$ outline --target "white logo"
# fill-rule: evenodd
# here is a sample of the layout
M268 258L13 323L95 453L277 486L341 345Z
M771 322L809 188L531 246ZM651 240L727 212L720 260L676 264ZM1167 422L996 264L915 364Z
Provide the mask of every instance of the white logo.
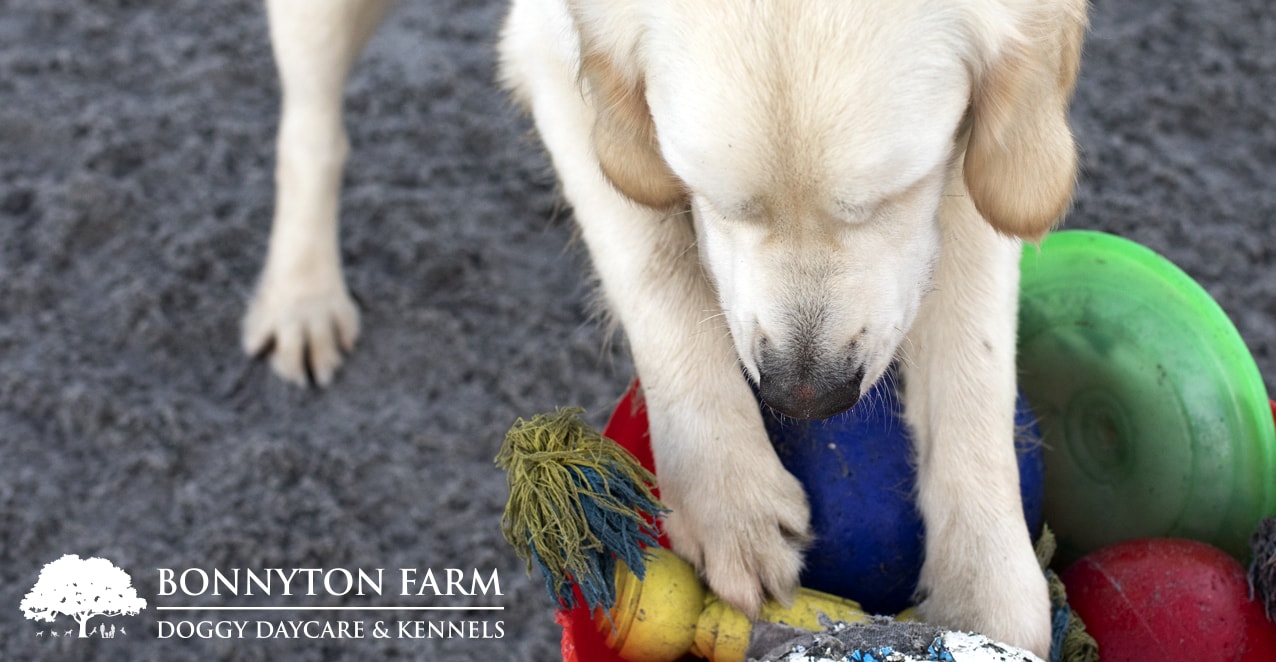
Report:
M79 625L78 636L82 638L97 634L106 638L127 634L123 627L117 631L113 623L108 630L105 624L88 629L89 620L97 616L137 615L146 605L146 601L138 596L129 575L106 559L95 557L84 559L70 553L44 566L36 583L19 605L25 617L40 622L53 623L58 615L71 616ZM71 636L73 630L50 629L50 637ZM43 629L37 636L44 636Z

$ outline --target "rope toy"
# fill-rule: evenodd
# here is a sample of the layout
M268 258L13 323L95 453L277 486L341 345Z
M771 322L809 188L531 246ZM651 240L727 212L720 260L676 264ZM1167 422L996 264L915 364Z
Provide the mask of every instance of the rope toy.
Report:
M1276 517L1268 517L1260 521L1249 542L1252 553L1252 560L1247 574L1251 596L1261 601L1268 619L1276 623Z
M1048 662L1098 662L1100 658L1096 640L1087 632L1083 622L1067 603L1066 589L1060 577L1049 566L1057 548L1056 538L1048 526L1043 526L1042 533L1035 546L1035 550L1039 564L1046 574L1051 605L1052 619L1052 635L1050 656Z
M633 574L642 580L649 555L644 548L658 546L654 519L668 511L650 491L656 477L639 464L628 452L580 420L583 408L560 408L556 413L534 416L530 422L519 418L509 432L494 462L507 473L510 496L501 521L504 538L526 562L529 574L534 564L542 571L550 597L567 610L577 605L576 587L588 607L610 609L614 604L616 561L620 558Z

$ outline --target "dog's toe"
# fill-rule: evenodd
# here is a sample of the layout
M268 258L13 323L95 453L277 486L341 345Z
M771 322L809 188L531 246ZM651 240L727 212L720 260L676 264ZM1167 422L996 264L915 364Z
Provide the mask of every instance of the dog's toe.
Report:
M795 479L786 473L772 481L759 481L749 486L736 486L730 499L699 499L690 501L699 505L674 510L664 523L677 553L697 565L710 588L724 601L752 617L756 616L765 602L772 598L787 604L798 584L804 550L809 542L809 512L804 493Z
M324 386L330 384L343 359L343 351L351 350L359 332L359 313L349 295L342 291L327 296L311 297L298 301L280 301L274 297L257 295L244 319L241 340L244 351L252 356L265 358L268 354L273 371L287 381L304 386L309 384Z
M1051 633L1050 604L1045 576L1038 566L1030 545L1022 544L980 549L976 544L959 549L976 550L938 560L931 559L923 571L922 590L926 597L918 607L926 621L953 629L974 631L1046 657L1050 649Z
M771 598L785 604L790 604L798 583L802 562L802 549L794 547L777 538L769 541L756 540L752 549L746 550L718 548L722 553L712 554L705 568L706 580L720 598L739 609L751 618L756 617L764 603Z

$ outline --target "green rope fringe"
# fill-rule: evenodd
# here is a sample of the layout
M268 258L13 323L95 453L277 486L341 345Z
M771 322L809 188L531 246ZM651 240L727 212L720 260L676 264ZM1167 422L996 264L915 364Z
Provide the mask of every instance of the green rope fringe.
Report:
M1265 613L1269 621L1276 622L1276 517L1267 517L1259 522L1249 541L1252 557L1251 563L1247 572L1251 599L1258 599L1264 607Z
M1057 574L1048 568L1057 549L1057 540L1048 526L1044 526L1035 548L1038 561L1045 572L1047 579L1054 623L1054 633L1049 662L1099 662L1098 644L1087 631L1081 619L1067 604L1066 588Z
M618 557L641 579L645 571L646 547L657 545L657 530L644 514L654 519L667 511L650 490L656 478L624 449L580 420L581 408L563 408L553 413L516 421L496 458L496 465L507 472L510 495L501 523L504 538L526 562L529 575L535 562L545 576L547 591L563 608L576 606L574 587L579 589L586 605L609 608L614 604L614 568Z

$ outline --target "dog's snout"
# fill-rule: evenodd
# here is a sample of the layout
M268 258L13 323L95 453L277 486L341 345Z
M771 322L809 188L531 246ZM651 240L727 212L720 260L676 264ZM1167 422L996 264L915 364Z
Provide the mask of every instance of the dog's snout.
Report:
M803 419L824 419L850 409L859 400L864 373L863 366L852 366L853 361L849 359L828 361L824 363L816 363L803 356L778 351L764 341L759 351L759 395L767 405L785 415Z

